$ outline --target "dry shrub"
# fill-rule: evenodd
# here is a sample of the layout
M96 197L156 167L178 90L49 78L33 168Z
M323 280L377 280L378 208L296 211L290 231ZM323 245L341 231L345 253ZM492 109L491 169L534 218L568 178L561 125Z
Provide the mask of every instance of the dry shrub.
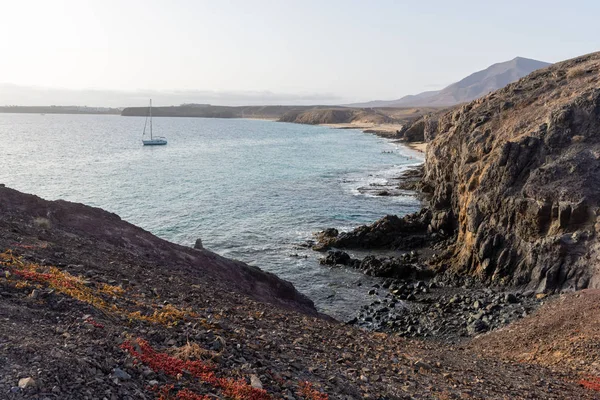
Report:
M299 390L296 394L304 400L330 400L327 394L320 391L314 388L312 383L307 381L301 381L299 384Z
M184 361L191 360L214 360L218 358L222 353L222 351L218 353L214 351L205 349L200 346L196 343L188 341L185 345L178 347L174 348L171 352L172 355L177 358ZM217 338L221 340L224 346L224 341L219 337Z
M582 77L587 73L585 69L581 68L573 68L568 71L567 76L568 79L576 79Z
M80 301L91 305L107 314L115 314L127 317L132 320L142 321L161 324L167 326L175 326L180 323L191 318L197 318L197 314L189 310L184 310L168 304L158 310L155 306L151 306L152 314L145 313L149 307L142 304L137 304L141 307L146 308L142 314L142 310L130 311L115 304L114 299L122 297L125 291L119 287L106 284L101 284L98 290L89 285L81 278L72 275L55 267L49 267L23 261L20 257L15 257L9 250L0 254L0 265L9 268L9 272L19 280L15 285L26 285L19 282L33 283L45 285L61 293ZM113 299L106 299L109 295Z
M224 397L233 400L272 400L272 397L265 390L252 387L243 379L219 378L216 374L216 370L214 365L197 360L189 360L185 361L167 354L157 351L145 340L138 338L137 340L124 342L121 347L133 357L147 366L157 373L161 372L171 377L179 379L187 374L211 386L215 389L220 389ZM196 394L190 392L185 394L190 399L197 400Z

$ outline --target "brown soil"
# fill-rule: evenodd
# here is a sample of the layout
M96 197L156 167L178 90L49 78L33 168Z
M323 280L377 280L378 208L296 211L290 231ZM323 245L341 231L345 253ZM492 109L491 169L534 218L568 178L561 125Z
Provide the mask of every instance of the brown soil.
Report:
M470 347L481 354L522 363L532 363L546 366L556 370L576 374L600 376L600 290L590 289L556 297L532 315L506 328L480 337L473 341Z

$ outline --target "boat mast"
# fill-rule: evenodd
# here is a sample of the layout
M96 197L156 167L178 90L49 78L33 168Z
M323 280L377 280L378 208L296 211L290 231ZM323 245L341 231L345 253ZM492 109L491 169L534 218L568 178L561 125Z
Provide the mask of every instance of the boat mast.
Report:
M149 110L150 122L150 134L151 138L150 138L152 141L152 101L150 98L150 106Z

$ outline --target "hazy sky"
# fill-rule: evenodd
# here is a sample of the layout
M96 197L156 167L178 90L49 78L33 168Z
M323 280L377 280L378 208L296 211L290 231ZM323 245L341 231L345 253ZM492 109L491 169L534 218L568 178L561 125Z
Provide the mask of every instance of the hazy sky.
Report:
M430 0L426 1L346 0L250 0L230 1L177 0L53 1L0 0L0 83L62 89L87 89L86 93L97 93L87 103L106 102L106 90L117 104L122 91L124 103L131 102L131 91L144 96L152 91L158 104L172 100L167 93L182 92L200 102L204 97L214 104L269 103L339 103L378 99L393 99L404 95L443 87L491 64L519 56L553 62L600 50L600 2L575 0L465 1ZM4 85L0 87L0 104L24 104L27 98L11 102ZM29 103L40 104L49 99L37 97Z

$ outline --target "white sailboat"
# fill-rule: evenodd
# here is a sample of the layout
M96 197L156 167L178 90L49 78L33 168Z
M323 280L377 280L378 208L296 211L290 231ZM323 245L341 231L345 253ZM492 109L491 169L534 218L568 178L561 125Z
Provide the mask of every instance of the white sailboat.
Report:
M149 112L146 118L144 126L143 135L142 139L143 145L167 145L167 140L163 137L153 137L152 120L152 101L150 98ZM150 139L148 140L144 139L145 137L146 128L148 124L149 119L149 123Z

